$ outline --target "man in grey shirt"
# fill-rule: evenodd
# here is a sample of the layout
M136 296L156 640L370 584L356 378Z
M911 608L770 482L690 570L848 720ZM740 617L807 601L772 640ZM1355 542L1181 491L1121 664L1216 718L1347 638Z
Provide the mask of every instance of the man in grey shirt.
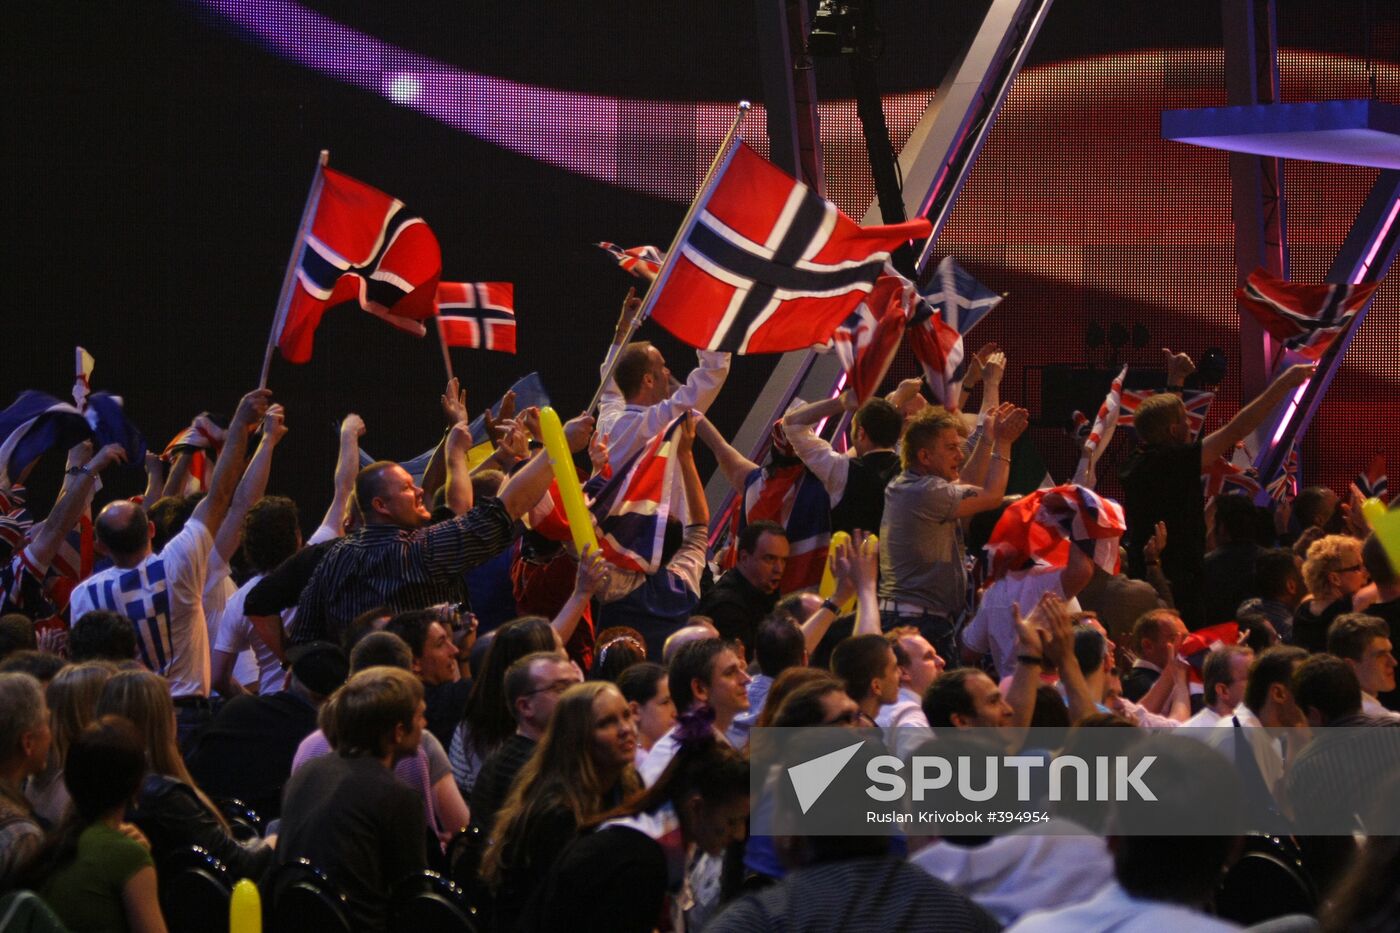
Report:
M880 540L881 577L879 590L882 627L886 630L903 625L914 625L944 658L955 658L954 628L966 605L965 548L960 520L1000 506L1008 482L1011 446L1028 425L1028 411L1006 404L988 413L984 434L969 458L963 451L963 423L957 414L933 407L912 420L904 433L901 471L887 486ZM985 481L982 487L960 483L965 460L967 477Z

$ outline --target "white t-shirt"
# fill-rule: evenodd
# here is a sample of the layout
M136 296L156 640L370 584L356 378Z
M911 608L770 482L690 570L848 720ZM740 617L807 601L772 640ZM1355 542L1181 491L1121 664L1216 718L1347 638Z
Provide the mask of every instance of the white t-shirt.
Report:
M1009 573L991 585L985 592L978 612L961 633L963 645L974 651L991 654L999 678L1010 675L1016 668L1016 633L1012 604L1020 606L1023 617L1030 616L1044 593L1051 592L1063 596L1061 568L1035 568L1029 571ZM1077 598L1066 602L1069 612L1081 611ZM956 659L944 659L952 666Z
M203 599L209 642L210 646L216 646L218 633L227 602L236 590L231 574L231 567L216 548L211 551ZM258 677L257 660L251 651L243 651L235 661L233 676L240 684L250 683Z
M128 569L113 567L87 578L73 592L70 611L74 620L94 609L116 611L130 620L135 630L139 660L147 667L170 680L172 697L210 695L210 649L203 597L214 540L205 526L192 516L178 535L169 541L159 555L148 555L139 565Z
M244 612L245 601L250 591L265 576L260 574L251 578L229 597L219 618L213 650L241 656L250 651L256 657L254 675L244 679L236 664L234 674L239 683L249 683L255 677L258 682L260 694L270 694L282 690L285 682L285 672L276 654L259 635ZM295 614L295 606L282 612L283 631L287 630Z

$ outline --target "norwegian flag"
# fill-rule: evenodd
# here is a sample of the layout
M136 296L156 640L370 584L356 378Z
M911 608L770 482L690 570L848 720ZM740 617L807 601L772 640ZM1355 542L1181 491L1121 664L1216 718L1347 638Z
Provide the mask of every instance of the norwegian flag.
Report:
M1193 443L1199 435L1204 426L1207 415L1215 397L1215 393L1207 390L1182 389L1181 397L1187 411L1190 439ZM1133 426L1135 412L1142 401L1159 392L1151 389L1123 389L1120 410L1117 421L1118 426Z
M6 409L0 412L0 489L9 488L21 477L25 469L42 455L55 447L66 449L90 437L91 429L83 414L78 408L55 397L36 390L26 390Z
M1297 495L1297 478L1298 462L1296 446L1290 446L1288 455L1285 459L1279 475L1269 482L1266 487L1272 500L1276 502L1291 500Z
M706 199L697 205L695 220L658 275L650 316L689 346L741 354L786 352L825 343L873 287L894 248L931 232L930 222L922 218L899 225L862 228L831 204L763 159L741 141L728 154Z
M905 329L912 303L917 297L912 283L889 268L886 274L880 277L870 295L837 328L829 342L816 348L820 352L835 352L847 374L847 385L854 393L858 403L863 403L873 395L887 372Z
M439 282L436 294L437 322L444 345L516 353L516 323L513 299L513 283L469 283Z
M1318 360L1335 339L1345 332L1358 312L1367 305L1380 283L1304 285L1283 280L1260 268L1249 275L1244 286L1236 289L1237 300L1274 338L1282 341L1285 347L1308 359Z
M655 246L647 245L625 249L605 241L594 244L610 253L622 269L639 278L649 281L654 280L665 260L665 255Z
M442 258L438 241L423 219L412 215L401 202L364 183L328 168L322 168L322 183L314 217L299 258L295 281L288 304L279 309L273 333L284 358L293 363L304 363L310 360L315 330L327 309L351 301L402 330L422 337L426 332L422 321L432 316Z
M1127 528L1120 504L1082 486L1068 484L1033 492L1007 507L994 528L986 546L993 580L1009 571L1022 569L1029 561L1059 568L1067 565L1071 546L1077 547L1108 573L1117 574L1119 565L1119 540Z
M675 419L609 478L596 477L587 485L594 496L591 510L597 522L599 548L605 559L620 568L648 574L655 573L660 566L675 467L674 451L681 421L689 415L688 411Z
M1252 497L1262 491L1258 475L1241 444L1237 444L1230 457L1221 456L1202 475L1204 497L1208 500L1222 494L1240 492Z
M1384 502L1388 500L1388 482L1386 457L1384 453L1378 451L1371 459L1366 470L1358 474L1355 482L1364 498L1375 498Z

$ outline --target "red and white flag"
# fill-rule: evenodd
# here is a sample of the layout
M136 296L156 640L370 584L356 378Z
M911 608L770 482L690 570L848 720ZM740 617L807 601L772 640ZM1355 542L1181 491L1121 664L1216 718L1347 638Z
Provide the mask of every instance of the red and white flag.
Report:
M1359 311L1370 301L1379 284L1331 284L1309 285L1290 282L1276 277L1261 268L1250 274L1244 286L1235 290L1241 308L1247 311L1276 339L1282 341L1285 347L1308 359L1318 360L1335 339L1346 331Z
M837 328L872 290L893 249L932 230L925 218L897 225L861 228L832 204L763 159L742 141L732 149L704 203L698 204L694 222L658 276L659 290L650 308L651 317L685 343L700 348L744 354L788 352L827 342Z
M513 283L472 283L438 282L436 294L437 322L445 346L492 350L511 353L516 353L516 323L513 300Z
M1190 439L1193 443L1199 435L1204 426L1207 415L1215 397L1215 393L1207 390L1182 389L1180 395L1187 412ZM1120 410L1117 425L1126 427L1134 426L1135 412L1142 401L1153 395L1158 394L1158 390L1148 389L1124 389L1121 394Z
M433 315L442 255L437 239L422 219L411 214L401 202L364 183L325 167L315 213L300 256L288 305L279 309L273 335L286 361L305 364L311 357L314 333L326 309L355 300L361 308L410 333L422 336L426 333L423 321Z
M887 274L880 276L870 294L837 328L828 342L815 348L820 352L835 352L847 375L847 386L854 394L858 404L863 403L873 395L881 383L898 348L912 309L919 299L913 283L888 268Z

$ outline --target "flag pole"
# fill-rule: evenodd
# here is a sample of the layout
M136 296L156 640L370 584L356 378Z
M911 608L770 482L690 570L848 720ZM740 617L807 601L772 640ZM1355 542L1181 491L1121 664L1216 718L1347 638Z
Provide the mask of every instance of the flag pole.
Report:
M318 204L324 181L323 169L328 164L329 150L321 150L286 269L280 291L273 322L266 347L258 388L266 388L273 356L289 307L301 252Z
M623 345L630 341L637 328L649 315L656 299L670 274L677 251L695 224L699 211L707 202L713 186L732 155L734 141L751 106L750 101L742 100L738 102L735 116L717 151L687 212L672 241L661 266L650 284L640 307L629 323L622 340ZM620 353L614 355L586 411L591 412L597 408L602 392L612 378Z
M445 340L441 324L441 316L435 314L434 317L439 342L446 371L449 382L455 378L454 374L448 346Z

